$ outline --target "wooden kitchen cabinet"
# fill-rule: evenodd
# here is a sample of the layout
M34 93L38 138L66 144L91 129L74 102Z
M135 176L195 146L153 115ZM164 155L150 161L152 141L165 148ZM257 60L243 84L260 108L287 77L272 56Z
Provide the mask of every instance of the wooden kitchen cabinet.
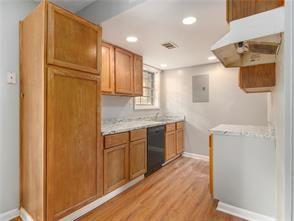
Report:
M103 149L100 145L100 78L101 38L101 28L88 22L81 18L46 1L42 1L20 24L20 131L21 161L20 165L21 177L21 199L20 206L36 221L49 221L58 220L102 196L103 192Z
M129 133L127 132L123 132L125 133L120 133L116 134L108 135L104 137L105 147L105 148L109 148L123 144L125 144L129 143Z
M252 66L244 67L240 67L239 76L239 85L241 89L248 93L271 92L273 88L275 85L276 78L275 76L275 72L276 68L275 63L271 63L273 64L264 64Z
M211 196L213 197L213 187L214 189L213 184L213 134L210 134L209 137L209 168L210 166L209 175L209 188Z
M114 46L110 44L103 42L102 45L102 61L101 80L101 89L102 93L107 94L113 94L114 92Z
M97 108L100 102L99 90L100 81L98 76L80 72L53 67L48 67L47 112L47 204L48 220L56 220L60 218L80 207L80 204L85 204L96 199L103 194L103 180L101 168L103 168L103 153L102 148L96 148L99 141L97 130L100 126L100 115L97 114Z
M112 191L125 184L129 181L129 143L124 143L126 144L123 144L106 149L104 149L104 194L106 194Z
M177 155L176 132L176 130L171 130L171 128L175 128L175 124L168 124L166 125L165 142L165 161L167 161L171 159Z
M177 130L176 131L176 146L177 154L179 154L183 153L184 149L184 122L178 122L176 125Z
M131 96L143 96L143 57L139 55L133 54L133 53L105 42L102 42L102 60L101 83L101 87L102 93L106 95Z
M101 48L101 29L95 25L67 11L52 4L48 4L48 63L51 64L77 70L98 74L100 71L100 60L99 56L101 56L100 50Z
M143 96L143 57L138 55L134 55L134 88L133 95L138 96Z
M259 13L267 11L284 5L284 0L227 0L227 20L228 22L249 16Z
M134 75L133 77L134 69L133 71L134 65L134 56L132 53L120 48L115 47L115 92L118 94L129 95L133 95L133 87Z
M130 178L131 180L137 177L146 173L147 171L147 130L145 129L138 129L140 130L135 130L130 132L131 141L130 144Z

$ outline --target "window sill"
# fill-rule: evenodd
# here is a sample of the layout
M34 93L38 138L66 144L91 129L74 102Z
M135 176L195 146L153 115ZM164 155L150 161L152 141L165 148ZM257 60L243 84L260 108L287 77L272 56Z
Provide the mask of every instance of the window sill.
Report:
M160 110L160 107L158 106L136 106L135 104L134 109L135 110Z

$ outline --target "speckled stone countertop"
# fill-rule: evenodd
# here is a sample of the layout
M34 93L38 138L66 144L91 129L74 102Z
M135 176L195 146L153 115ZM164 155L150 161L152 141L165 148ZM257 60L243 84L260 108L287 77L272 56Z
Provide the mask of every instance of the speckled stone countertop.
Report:
M186 120L184 116L161 116L159 117L145 117L129 119L115 119L107 120L102 122L102 136L106 135L118 133L125 132L137 129L147 128L157 126L164 125L169 123L173 123L182 121Z
M222 135L241 136L254 137L266 139L275 139L275 132L273 126L261 126L241 125L232 125L222 124L218 126L211 129L209 130L214 134Z

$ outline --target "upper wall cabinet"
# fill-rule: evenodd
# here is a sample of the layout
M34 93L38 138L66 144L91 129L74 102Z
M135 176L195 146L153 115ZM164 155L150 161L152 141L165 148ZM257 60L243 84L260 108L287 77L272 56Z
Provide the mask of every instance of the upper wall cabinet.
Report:
M134 95L141 96L143 95L143 64L143 60L142 56L134 55Z
M52 4L48 4L48 63L51 64L76 70L88 72L96 74L100 73L99 54L97 48L101 48L101 40L98 38L101 34L101 30L94 25L60 8L56 7Z
M102 64L101 81L101 85L102 93L107 95L132 96L143 96L143 57L135 54L131 52L104 42L102 44Z
M119 94L133 95L133 75L134 71L133 68L134 60L133 62L134 57L135 56L131 53L127 51L120 48L115 48L115 82L116 80L115 87L115 92Z
M101 90L105 93L107 93L112 94L114 91L114 47L110 44L102 42L102 62L101 81Z
M275 85L275 69L276 71L275 63L271 63L273 64L265 64L257 65L253 66L243 67L240 68L239 77L239 87L247 93L256 93L267 92L271 92L273 88Z
M227 20L228 22L249 16L266 11L279 7L284 5L284 0L227 0Z

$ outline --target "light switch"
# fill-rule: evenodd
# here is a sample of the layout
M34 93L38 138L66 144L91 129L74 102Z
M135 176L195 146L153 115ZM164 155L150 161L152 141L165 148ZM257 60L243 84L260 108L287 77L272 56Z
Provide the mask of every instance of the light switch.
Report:
M16 84L16 73L12 72L8 72L7 75L7 83L10 84Z

